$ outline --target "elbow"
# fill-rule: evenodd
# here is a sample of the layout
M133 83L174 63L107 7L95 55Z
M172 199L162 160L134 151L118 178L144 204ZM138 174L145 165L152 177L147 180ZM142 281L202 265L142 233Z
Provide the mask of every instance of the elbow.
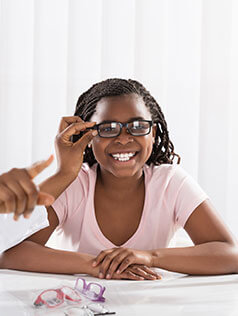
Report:
M3 251L5 252L0 253L0 269L8 269L7 259L8 255L7 256L7 251Z
M19 248L21 248L22 243L19 244L9 249L4 251L5 252L0 253L0 269L17 269L17 265L19 260L18 254L19 252Z
M235 241L231 241L233 242L222 242L223 246L220 250L221 250L220 254L221 258L221 264L222 262L224 269L225 267L225 273L230 274L237 274L238 272L238 243Z
M231 247L231 255L232 269L231 273L233 273L237 274L238 272L238 244L236 243L229 247Z

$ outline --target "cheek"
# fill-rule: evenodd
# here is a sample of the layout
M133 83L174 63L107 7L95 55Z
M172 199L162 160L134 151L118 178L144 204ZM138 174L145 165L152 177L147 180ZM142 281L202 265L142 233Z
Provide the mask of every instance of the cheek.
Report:
M104 140L99 138L95 138L92 143L92 148L94 155L96 159L96 160L100 160L104 155L105 149L107 145L107 141Z
M153 137L151 136L149 136L147 140L144 148L146 149L146 154L145 152L146 156L146 160L147 158L148 160L151 155L153 150Z
M145 141L145 148L147 148L147 151L152 151L153 145L153 136L152 135L148 135Z

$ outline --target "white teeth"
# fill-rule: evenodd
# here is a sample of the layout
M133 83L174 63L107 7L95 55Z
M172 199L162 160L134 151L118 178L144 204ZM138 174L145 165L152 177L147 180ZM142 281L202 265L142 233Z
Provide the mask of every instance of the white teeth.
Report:
M122 161L126 161L130 160L130 158L134 156L136 153L131 152L129 153L120 153L112 154L112 157L117 160Z

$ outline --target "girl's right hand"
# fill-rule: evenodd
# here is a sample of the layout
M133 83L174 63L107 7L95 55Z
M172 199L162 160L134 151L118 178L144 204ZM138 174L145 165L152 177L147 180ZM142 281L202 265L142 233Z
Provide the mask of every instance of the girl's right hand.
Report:
M88 128L92 128L97 122L84 122L80 117L76 116L72 116L70 117L63 117L60 124L59 131L55 141L56 152L58 163L58 172L64 174L70 174L75 177L77 176L81 168L83 161L83 156L85 149L88 144L97 134L97 130L91 130L85 133L77 142L73 143L71 139L73 135L77 135L84 131Z

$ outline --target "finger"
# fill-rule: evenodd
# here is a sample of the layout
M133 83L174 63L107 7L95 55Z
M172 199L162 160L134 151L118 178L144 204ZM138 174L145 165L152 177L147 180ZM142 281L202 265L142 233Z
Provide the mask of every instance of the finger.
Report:
M27 197L23 189L18 182L11 182L9 181L6 187L2 185L0 186L1 196L1 200L3 200L5 204L5 213L9 213L11 212L15 213L14 216L14 220L17 220L22 213L24 212L27 201ZM2 205L1 208L2 210Z
M0 185L0 213L10 213L15 212L16 208L16 197L13 191L12 191L7 187L1 184Z
M121 263L117 270L118 275L119 274L121 273L128 268L131 264L136 263L135 260L136 260L134 256L130 254L131 255L127 255Z
M154 271L148 271L139 266L130 266L129 268L134 274L144 277L144 279L152 280L156 280L157 278L156 274L155 276L153 272Z
M102 262L105 257L106 256L111 253L116 249L118 248L111 248L113 249L109 249L101 251L95 259L93 260L92 265L94 267L95 267L100 263Z
M14 190L14 191L16 198L16 207L14 215L14 220L18 220L19 216L23 214L27 207L28 199L27 193L24 190L21 185L17 182L14 183L14 189L13 187L10 189Z
M99 270L99 278L103 278L105 277L109 267L113 259L118 255L121 250L117 250L117 249L113 251L105 256L100 265ZM107 277L110 278L110 277L111 276Z
M136 274L129 270L127 270L123 272L120 276L121 279L137 280L139 281L142 280L140 281L144 280L144 277L140 276L141 275L136 275Z
M74 145L77 146L81 147L81 150L84 151L85 151L86 146L87 146L94 137L98 134L97 130L92 130L88 132L83 135Z
M42 205L49 206L53 204L54 200L55 200L53 196L47 193L43 192L39 192L38 194L37 205Z
M35 207L35 205L41 203L40 205L51 205L54 201L54 197L46 193L40 193L38 187L30 180L29 180L28 176L22 176L19 182L21 186L27 195L27 204L23 214L25 218L29 218L31 214Z
M114 273L119 267L124 260L125 260L128 255L128 253L125 249L125 251L121 252L113 258L109 266L107 271L105 271L106 277L106 279L110 279L111 277Z
M46 168L51 164L54 158L54 156L52 155L46 160L44 160L33 164L31 167L27 168L26 169L26 170L32 180L35 177Z
M66 142L70 142L71 144L71 138L73 135L77 135L81 133L79 132L85 131L87 127L88 128L92 127L97 123L93 122L77 122L79 123L74 123L69 126L62 132L57 136L61 138ZM76 141L75 145L77 143Z
M109 251L109 250L104 251L106 250L102 251L99 253L99 254L94 260L92 264L93 267L95 267L101 263L107 254L113 251L114 250Z
M162 279L161 275L160 275L148 267L144 265L140 266L139 264L138 267L149 274L154 276L158 279Z
M39 205L49 206L52 205L55 200L53 196L47 193L43 192L39 192L37 198L36 204ZM34 209L33 207L33 209L29 209L25 210L23 215L24 215L25 218L29 218L31 215Z
M62 117L59 128L59 131L57 132L61 133L64 130L70 125L73 123L81 122L85 122L78 116L70 116L66 117Z
M23 177L19 180L20 187L21 186L25 193L27 197L27 201L23 214L25 218L29 218L36 204L38 196L38 189L34 183L30 180L29 181L29 177L26 175L27 176Z

